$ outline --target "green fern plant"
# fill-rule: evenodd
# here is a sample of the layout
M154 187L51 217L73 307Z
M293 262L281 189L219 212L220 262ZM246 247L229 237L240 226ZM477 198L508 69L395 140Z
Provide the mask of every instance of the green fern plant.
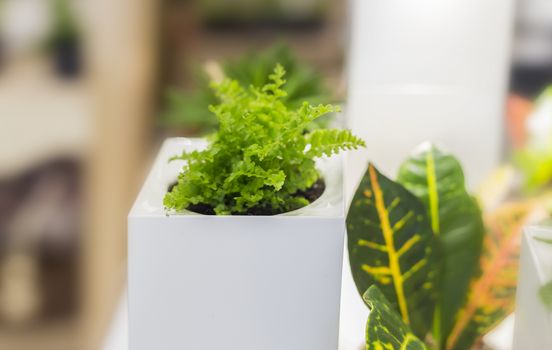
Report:
M181 210L199 205L211 208L217 215L244 214L254 210L275 214L296 209L309 204L309 200L300 194L310 188L320 179L320 174L315 165L315 158L334 154L346 149L355 149L365 144L362 140L354 136L347 130L321 130L305 133L306 126L327 113L338 111L338 107L331 105L312 106L306 102L296 109L291 109L284 103L287 93L283 88L285 71L281 65L277 65L267 84L262 87L245 88L236 80L226 80L213 86L220 103L209 107L218 120L219 130L211 137L208 149L183 154L177 157L186 161L177 183L164 199L164 204L168 209Z

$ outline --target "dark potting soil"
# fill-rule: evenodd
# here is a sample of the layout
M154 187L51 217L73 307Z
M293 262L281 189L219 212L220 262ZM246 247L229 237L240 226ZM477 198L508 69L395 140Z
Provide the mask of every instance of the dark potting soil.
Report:
M313 202L321 196L325 189L325 182L321 177L309 189L302 191L295 192L295 197L302 197L306 199L311 203ZM260 216L269 216L283 213L283 211L277 211L271 208L260 207L249 208L246 213L234 213L231 215ZM187 210L205 215L215 215L214 208L210 205L198 203L200 204L191 205L186 208ZM177 185L177 181L168 186L168 193Z

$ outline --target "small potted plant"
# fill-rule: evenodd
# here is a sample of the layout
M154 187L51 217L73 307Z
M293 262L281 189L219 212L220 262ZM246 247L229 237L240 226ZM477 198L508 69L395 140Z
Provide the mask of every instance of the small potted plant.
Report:
M219 130L207 140L169 139L164 145L129 216L129 330L130 348L134 350L168 349L305 350L335 350L337 346L343 245L345 226L342 186L342 164L337 152L364 146L363 142L348 131L323 129L307 132L307 126L315 119L338 108L330 105L311 106L307 103L292 111L283 102L284 69L278 65L266 86L245 89L238 82L227 80L213 86L221 103L210 108L219 121ZM168 159L183 148L184 152L167 163Z

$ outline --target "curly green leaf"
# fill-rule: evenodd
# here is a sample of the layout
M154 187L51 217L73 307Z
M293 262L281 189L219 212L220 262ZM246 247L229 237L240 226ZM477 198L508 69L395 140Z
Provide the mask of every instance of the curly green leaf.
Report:
M311 141L320 152L338 151L351 148L362 143L340 130L318 134L305 134L305 126L323 113L336 110L337 106L327 105L311 106L307 104L296 110L289 109L282 101L286 91L282 90L285 71L281 65L277 65L266 86L244 89L237 81L225 80L214 85L221 102L209 108L219 120L219 130L211 136L208 146L203 150L181 155L175 158L185 160L177 183L165 197L164 204L168 209L178 211L200 205L219 215L238 214L257 212L276 214L297 209L309 203L304 192L312 187L320 177L313 154L306 151Z
M349 149L355 149L365 146L365 142L361 139L353 135L349 130L329 129L319 129L312 132L307 135L307 141L310 147L307 152L308 155L314 157L320 157L324 155L331 156L338 153L339 151Z

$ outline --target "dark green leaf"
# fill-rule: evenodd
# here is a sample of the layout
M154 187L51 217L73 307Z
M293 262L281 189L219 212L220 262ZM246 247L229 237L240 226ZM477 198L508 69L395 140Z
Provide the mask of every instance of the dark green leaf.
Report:
M363 297L365 302L371 310L368 319L366 327L366 350L423 350L427 349L426 345L412 333L410 329L403 321L401 317L385 297L378 287L374 285L367 290Z
M436 270L437 266L435 261L437 244L437 240L431 231L431 227L422 203L401 185L392 181L381 174L371 163L354 196L347 218L349 256L353 276L360 294L374 284L378 285L405 322L411 326L415 333L422 338L430 327L434 307Z
M440 295L436 309L434 328L434 340L443 347L454 324L456 314L466 301L470 281L477 274L484 233L484 229L480 210L478 204L466 191L463 172L460 163L451 155L441 151L429 143L420 146L415 153L404 162L399 170L398 181L419 198L423 203L431 221L432 231L441 239L444 264L440 282Z

